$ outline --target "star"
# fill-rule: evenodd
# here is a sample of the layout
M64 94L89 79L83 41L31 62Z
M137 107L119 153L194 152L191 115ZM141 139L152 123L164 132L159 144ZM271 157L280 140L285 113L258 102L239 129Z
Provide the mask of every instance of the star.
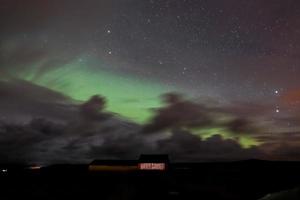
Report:
M107 30L107 33L110 34L111 32L111 30Z
M111 55L112 53L112 51L110 51L107 53Z

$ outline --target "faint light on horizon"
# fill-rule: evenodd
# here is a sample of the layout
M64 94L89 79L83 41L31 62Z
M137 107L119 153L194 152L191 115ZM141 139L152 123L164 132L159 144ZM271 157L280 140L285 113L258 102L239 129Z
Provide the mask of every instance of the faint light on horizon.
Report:
M34 170L38 170L42 168L42 166L30 166L29 169Z

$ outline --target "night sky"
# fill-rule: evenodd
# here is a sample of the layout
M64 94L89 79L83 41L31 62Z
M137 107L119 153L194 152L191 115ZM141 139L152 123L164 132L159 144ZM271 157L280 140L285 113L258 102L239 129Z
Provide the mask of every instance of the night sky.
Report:
M296 0L274 0L270 1L256 0L116 0L3 0L0 5L0 161L9 161L41 163L90 161L96 158L135 158L141 153L168 153L174 160L201 161L234 160L254 158L267 159L300 160L300 2Z

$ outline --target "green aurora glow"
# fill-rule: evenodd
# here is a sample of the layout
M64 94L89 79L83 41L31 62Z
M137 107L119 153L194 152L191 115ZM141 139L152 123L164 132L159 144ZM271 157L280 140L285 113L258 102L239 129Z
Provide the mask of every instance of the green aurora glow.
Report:
M244 133L240 133L240 135L239 136L231 131L224 127L207 127L205 128L200 128L202 129L197 128L191 129L186 129L189 131L205 140L208 138L212 137L214 135L223 135L221 136L225 139L230 139L237 140L243 148L249 148L252 146L256 146L262 144L254 138Z
M20 78L29 81L41 86L60 92L73 99L82 102L87 100L92 96L98 94L105 97L107 100L107 111L115 113L125 118L140 124L145 124L150 120L154 113L152 109L164 106L159 97L164 93L174 91L174 88L167 87L161 83L148 79L140 79L136 77L128 75L97 68L93 68L84 63L76 61L50 70L38 76L39 65L31 66L30 70L18 71L18 74L14 74ZM225 139L235 139L241 144L243 148L248 148L254 145L258 145L260 144L255 138L242 134L238 136L223 127L207 127L205 128L187 129L189 131L205 140L206 139L214 135L221 135Z
M161 84L145 79L139 79L126 74L119 74L115 72L110 72L106 70L102 70L89 67L82 63L78 62L73 62L49 71L38 77L36 76L38 67L32 67L30 71L25 71L18 76L21 78L39 85L62 93L67 96L79 101L85 101L94 95L99 95L104 96L107 100L107 110L118 114L135 122L144 123L151 118L152 114L151 109L161 107L162 105L159 96L166 92L171 91L171 89Z

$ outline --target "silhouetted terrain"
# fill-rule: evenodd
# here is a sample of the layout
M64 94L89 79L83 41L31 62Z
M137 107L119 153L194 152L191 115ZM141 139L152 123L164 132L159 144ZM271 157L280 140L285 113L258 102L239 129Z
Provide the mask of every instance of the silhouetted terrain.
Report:
M88 172L88 165L55 165L39 169L30 169L20 165L1 165L0 177L1 187L1 199L75 199L87 199L96 197L98 199L140 199L195 199L195 195L197 199L244 200L252 200L261 198L267 194L293 188L300 186L300 162L277 162L253 160L236 162L220 163L171 163L168 171L163 172L155 171L108 172Z

